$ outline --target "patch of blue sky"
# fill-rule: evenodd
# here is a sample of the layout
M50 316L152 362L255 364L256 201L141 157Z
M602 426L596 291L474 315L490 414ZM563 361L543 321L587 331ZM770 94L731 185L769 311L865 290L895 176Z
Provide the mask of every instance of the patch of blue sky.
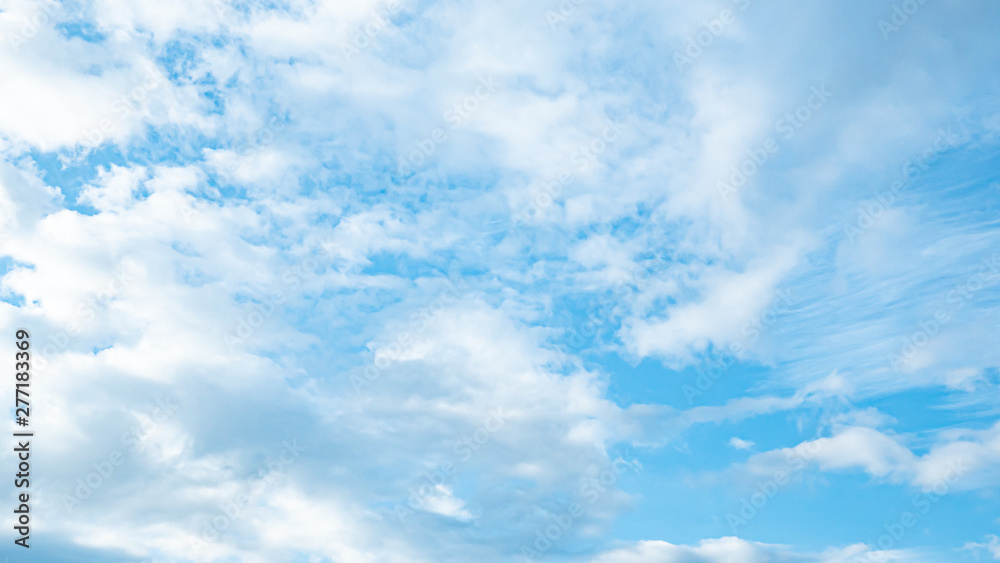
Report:
M38 167L42 178L47 184L60 189L64 196L66 208L87 215L93 215L97 212L90 206L77 203L78 196L85 187L96 179L101 167L122 166L127 165L128 160L116 146L106 143L94 148L83 146L67 151L45 153L34 151L27 153Z
M359 272L364 275L387 275L407 279L422 277L435 277L440 276L441 272L423 260L416 260L406 254L382 251L367 256L369 263Z
M964 390L951 390L944 387L937 386L907 390L887 395L873 397L853 404L857 408L872 408L892 418L889 428L898 434L914 434L913 450L923 453L934 443L934 437L941 431L951 428L968 428L982 430L994 425L995 419L985 417L973 410L966 408L954 408L954 398L969 394ZM985 383L994 385L998 383L995 376L997 370L993 368L987 371Z
M972 493L954 493L946 496L926 495L918 488L879 481L858 471L817 473L814 467L798 473L778 485L773 474L765 474L735 487L730 476L720 474L710 481L698 476L691 465L698 457L712 454L699 449L682 455L667 448L660 455L662 459L640 458L647 468L639 485L633 492L642 497L635 507L614 523L613 535L623 540L661 539L681 543L696 543L704 537L738 536L749 540L796 546L804 550L822 551L832 545L848 545L862 541L874 543L907 510L917 514L918 526L909 531L897 547L936 545L946 551L950 548L960 548L971 534L990 534L991 523L985 517L970 529L962 526L963 514L981 513L990 503ZM706 428L694 434L702 438L697 444L726 439L726 429ZM758 506L746 507L755 493L766 495L756 499Z
M181 83L204 81L211 74L193 75L193 71L205 72L204 62L201 58L201 52L204 47L205 40L197 36L186 35L181 38L172 40L163 45L161 53L156 59L159 68L166 71L166 75L171 81Z
M56 23L55 27L62 35L69 39L77 38L90 43L99 43L105 41L107 36L103 33L91 22L84 20L73 20Z

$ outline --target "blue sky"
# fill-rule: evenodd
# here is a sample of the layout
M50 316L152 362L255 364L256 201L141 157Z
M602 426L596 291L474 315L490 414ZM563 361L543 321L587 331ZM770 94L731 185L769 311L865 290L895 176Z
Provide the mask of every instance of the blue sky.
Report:
M423 2L44 1L0 0L0 330L33 332L33 548L4 547L11 560L80 561L751 563L943 562L1000 560L1000 227L1000 117L996 4L985 0L840 2L677 1Z

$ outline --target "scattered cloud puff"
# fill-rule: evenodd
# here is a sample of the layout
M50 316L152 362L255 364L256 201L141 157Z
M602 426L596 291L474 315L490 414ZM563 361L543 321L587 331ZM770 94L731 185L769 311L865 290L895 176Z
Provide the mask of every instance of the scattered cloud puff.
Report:
M831 436L801 443L793 447L756 454L747 463L747 468L754 473L764 475L787 467L787 459L800 456L823 471L861 470L877 478L906 483L926 491L994 487L1000 460L1000 422L983 431L953 430L942 432L938 441L923 455L916 454L904 444L906 439L868 427L852 426L840 428Z

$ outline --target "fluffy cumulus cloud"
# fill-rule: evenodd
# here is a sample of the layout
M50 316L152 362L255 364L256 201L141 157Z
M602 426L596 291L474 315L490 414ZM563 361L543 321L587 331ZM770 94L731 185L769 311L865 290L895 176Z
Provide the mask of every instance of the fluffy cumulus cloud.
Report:
M763 474L780 469L787 459L800 456L802 461L808 461L822 469L843 471L856 470L864 472L874 477L908 482L925 490L948 490L952 484L968 488L991 487L995 484L997 470L1000 465L1000 424L986 430L978 431L944 432L941 441L933 446L923 455L916 454L909 449L901 437L886 434L876 429L864 427L850 427L839 429L830 437L804 442L792 447L755 455L748 462L748 468L755 473Z
M231 1L183 2L0 0L0 328L6 339L25 328L31 340L32 552L41 561L212 561L722 563L972 560L998 554L992 500L1000 487L1000 355L994 343L1000 308L998 149L997 63L995 6L986 0L768 5L750 0L604 2ZM905 510L918 499L930 508L911 523ZM18 460L11 446L2 456L6 468Z

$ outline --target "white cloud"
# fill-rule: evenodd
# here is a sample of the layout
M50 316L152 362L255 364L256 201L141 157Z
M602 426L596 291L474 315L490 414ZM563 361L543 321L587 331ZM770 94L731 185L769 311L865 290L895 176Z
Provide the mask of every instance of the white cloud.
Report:
M147 171L141 167L128 169L113 165L110 169L103 169L98 172L97 184L85 187L78 197L78 202L88 204L101 211L124 211L133 201L133 197L141 182L147 178Z
M986 536L986 542L982 543L970 542L965 545L963 549L972 551L978 559L980 552L984 552L995 560L1000 560L1000 538L994 535Z
M945 385L950 388L963 391L970 392L975 390L977 382L982 381L982 374L979 369L971 367L967 367L949 371L945 375Z
M631 351L641 356L652 355L688 359L692 353L703 352L710 343L727 350L733 344L743 344L751 333L746 330L746 323L766 309L774 298L779 280L796 264L797 252L789 247L778 252L767 260L761 260L749 266L744 272L710 271L699 285L703 286L702 297L696 301L678 305L668 310L666 320L631 319L621 335Z
M926 454L918 455L905 446L901 437L887 434L873 428L854 426L836 428L834 436L805 442L794 447L757 454L746 463L749 471L762 475L771 475L775 470L788 469L787 459L793 454L824 471L861 470L875 477L895 482L904 482L927 491L936 491L942 494L952 490L964 490L995 486L1000 480L1000 422L989 429L978 431L952 431L943 433Z
M212 119L201 112L204 104L190 88L176 86L150 57L133 48L133 40L112 34L107 43L93 43L77 38L66 38L54 28L57 23L71 18L65 7L40 10L40 5L13 1L0 15L0 26L7 29L11 37L24 37L22 25L41 13L46 18L34 34L15 49L0 49L0 70L7 78L0 86L0 94L9 102L0 107L0 138L5 139L13 153L20 153L31 148L47 151L71 149L70 159L77 167L81 159L105 143L123 145L141 130L141 125L146 122L211 129Z
M808 554L796 553L788 547L747 541L736 537L725 537L719 539L703 540L696 546L676 545L660 541L642 541L633 546L608 552L592 560L591 563L779 563L847 563L872 552L862 544L839 549L833 548L821 554ZM889 562L904 561L920 561L919 557L914 554L898 550L876 550L877 560Z

